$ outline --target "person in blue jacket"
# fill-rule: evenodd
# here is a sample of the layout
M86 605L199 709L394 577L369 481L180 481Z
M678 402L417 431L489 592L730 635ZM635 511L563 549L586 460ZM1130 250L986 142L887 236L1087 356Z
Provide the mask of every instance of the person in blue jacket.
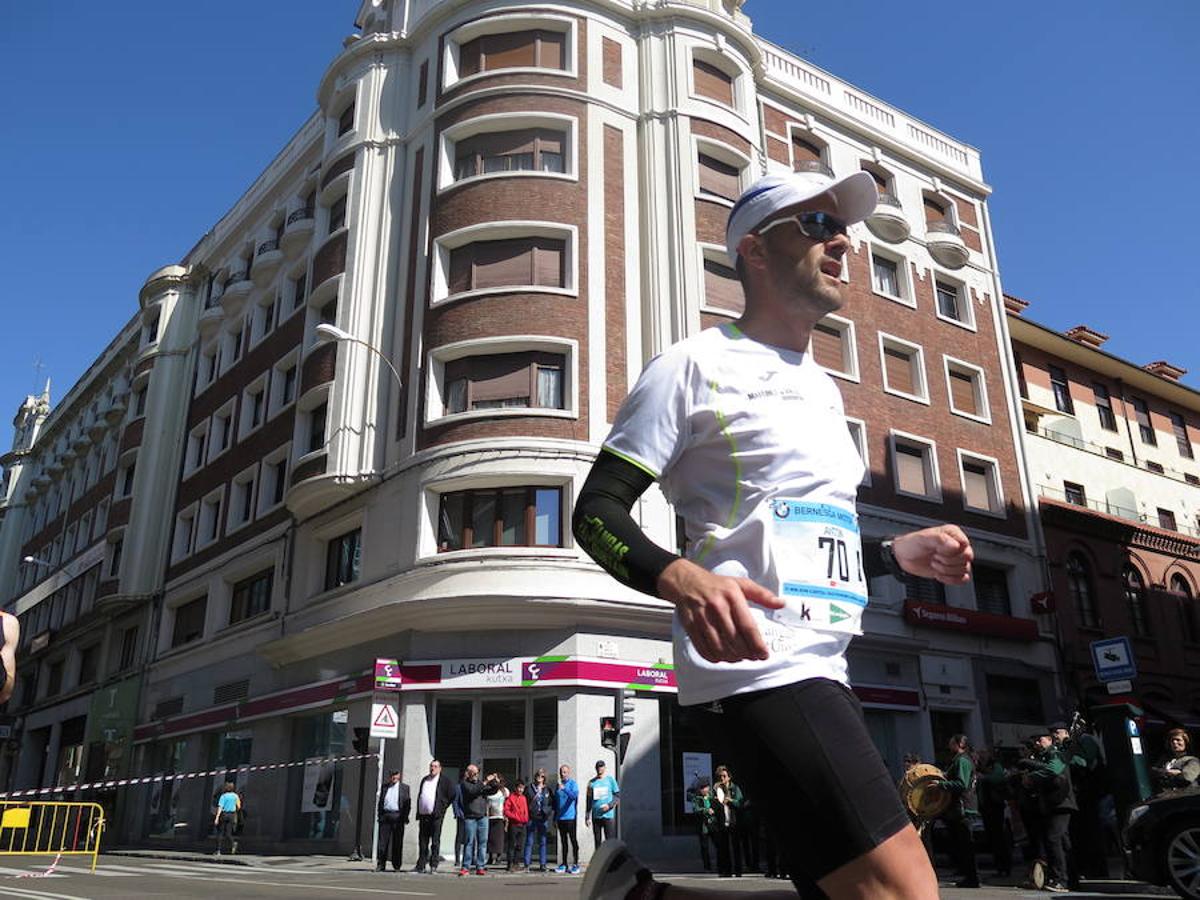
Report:
M578 783L571 777L571 767L565 764L560 765L558 783L555 793L555 816L561 843L560 863L555 870L559 873L580 874L579 851L577 835L577 813L579 793ZM568 865L568 842L573 853L573 862Z

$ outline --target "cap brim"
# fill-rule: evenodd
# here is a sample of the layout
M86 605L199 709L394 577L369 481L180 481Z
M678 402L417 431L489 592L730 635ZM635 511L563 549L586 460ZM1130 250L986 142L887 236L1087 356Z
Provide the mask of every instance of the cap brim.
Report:
M875 180L867 172L859 171L837 181L824 192L832 196L836 204L838 216L847 224L863 221L873 213L878 201L878 190Z

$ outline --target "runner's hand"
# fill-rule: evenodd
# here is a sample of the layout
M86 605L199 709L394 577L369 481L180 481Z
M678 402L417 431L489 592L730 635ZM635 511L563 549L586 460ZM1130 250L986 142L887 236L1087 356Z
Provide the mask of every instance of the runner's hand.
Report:
M969 539L957 525L944 524L939 526L908 533L895 538L892 547L897 560L905 571L916 576L935 579L943 584L954 585L966 583L971 578L971 564L974 554Z
M660 596L676 606L681 623L702 657L711 662L736 662L744 660L765 660L769 656L767 647L750 613L749 602L771 609L783 608L785 604L769 590L748 579L717 575L686 559L679 559L667 566L659 575L657 584Z

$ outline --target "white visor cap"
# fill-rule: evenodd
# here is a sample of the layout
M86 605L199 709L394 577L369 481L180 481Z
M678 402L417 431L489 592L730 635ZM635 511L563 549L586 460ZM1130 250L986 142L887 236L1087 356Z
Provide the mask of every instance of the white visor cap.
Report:
M760 179L743 192L731 210L727 226L726 242L730 260L736 265L738 253L737 248L743 237L783 210L822 195L829 195L834 201L837 216L847 225L864 220L874 211L877 201L878 189L874 180L867 172L860 171L839 180L818 172L803 171L780 175L769 175Z

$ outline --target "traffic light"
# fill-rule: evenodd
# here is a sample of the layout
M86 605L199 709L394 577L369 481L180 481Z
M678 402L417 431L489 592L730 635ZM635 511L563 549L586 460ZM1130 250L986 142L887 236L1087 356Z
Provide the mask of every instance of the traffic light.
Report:
M353 747L356 752L361 754L365 754L369 752L369 728L365 727L354 727Z
M601 717L600 721L601 735L601 745L605 748L611 750L616 749L619 731L614 717Z
M633 698L637 696L637 692L630 689L623 689L617 697L617 712L618 731L623 731L632 727L634 720L634 705Z

